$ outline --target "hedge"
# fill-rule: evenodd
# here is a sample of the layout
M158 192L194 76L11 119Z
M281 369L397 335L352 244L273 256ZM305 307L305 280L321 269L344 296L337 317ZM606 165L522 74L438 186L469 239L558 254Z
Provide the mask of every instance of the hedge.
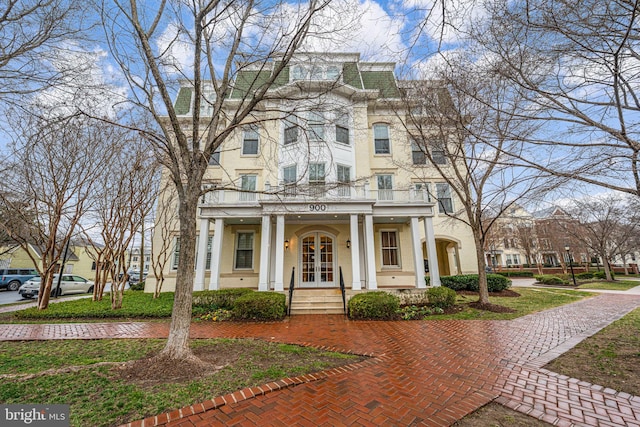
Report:
M569 281L567 281L562 278L554 275L536 275L535 278L538 282L547 285L551 285L555 286L560 285L567 285Z
M370 319L389 320L397 318L397 314L399 307L399 298L383 291L375 291L363 293L356 295L349 300L348 307L349 317L355 319Z
M251 291L235 299L232 309L232 314L234 319L243 320L280 320L284 318L286 314L286 295L274 292L255 292Z
M451 307L455 305L456 299L456 292L449 287L438 287L430 288L427 292L429 303L433 306L438 308L445 309Z
M530 271L500 271L495 273L506 277L533 277L534 273Z
M232 310L234 303L239 297L255 292L255 291L245 288L233 288L231 289L197 291L193 293L193 300L192 305L194 314L210 312L220 309Z
M442 285L455 291L459 291L464 290L477 292L479 289L479 278L477 274L467 274L469 275L446 276L440 277ZM504 276L497 274L487 274L487 283L489 292L499 292L509 288L511 285L511 280Z

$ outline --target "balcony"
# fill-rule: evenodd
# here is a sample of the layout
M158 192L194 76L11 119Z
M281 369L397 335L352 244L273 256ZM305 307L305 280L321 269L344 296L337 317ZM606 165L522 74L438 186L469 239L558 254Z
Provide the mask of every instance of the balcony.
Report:
M235 189L212 189L203 196L201 205L256 205L263 201L303 202L329 201L334 202L358 200L373 200L378 204L411 203L428 203L432 201L427 191L423 188L412 187L401 189L370 190L370 185L366 182L359 184L329 183L308 185L284 184L277 186L271 186L267 183L263 192L253 192L239 191Z

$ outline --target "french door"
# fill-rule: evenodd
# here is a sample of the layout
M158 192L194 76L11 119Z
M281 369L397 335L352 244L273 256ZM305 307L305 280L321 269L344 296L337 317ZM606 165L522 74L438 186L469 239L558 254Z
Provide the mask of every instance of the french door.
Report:
M334 240L331 236L317 231L302 238L301 251L301 287L329 287L336 286L335 277L334 254Z

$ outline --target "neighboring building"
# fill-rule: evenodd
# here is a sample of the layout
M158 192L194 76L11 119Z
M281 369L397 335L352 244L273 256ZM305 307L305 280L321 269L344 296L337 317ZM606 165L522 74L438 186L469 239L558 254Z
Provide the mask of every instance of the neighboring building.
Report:
M592 262L588 248L574 236L580 236L580 226L576 220L571 218L560 208L554 207L530 213L520 206L514 205L501 214L492 230L485 253L488 266L499 268L522 267L564 267L568 265L569 257L576 264L588 264ZM569 247L570 255L566 251L565 247Z
M95 264L91 246L86 246L82 244L71 244L66 259L64 270L65 273L71 273L82 276L92 281L95 274ZM39 263L41 255L39 250L36 246L29 245L29 250L31 257L20 245L12 245L0 249L0 268L34 268L34 263L31 256Z
M285 70L263 110L254 114L258 122L238 129L212 158L205 177L207 192L199 208L199 239L194 290L238 287L282 291L293 277L296 288L331 288L339 286L341 269L347 289L425 288L425 265L429 266L432 284L439 285L439 276L476 272L475 247L471 231L466 225L445 215L458 209L458 202L448 186L426 159L412 144L402 117L406 110L394 72L394 63L361 62L358 54L298 55ZM165 269L165 291L173 290L180 251L179 227L174 223L170 258ZM183 118L191 115L192 91L186 81L177 95L176 110ZM243 96L247 90L237 83L229 103ZM162 246L160 233L155 233L153 245ZM147 291L154 290L154 278L146 281ZM259 71L247 68L240 73L255 73ZM167 222L167 218L159 217L155 224Z
M141 264L142 262L142 258L140 254L140 248L136 247L131 250L130 256L131 258L130 263L129 270L136 271L140 271ZM151 249L145 247L144 266L144 273L148 272L151 264Z

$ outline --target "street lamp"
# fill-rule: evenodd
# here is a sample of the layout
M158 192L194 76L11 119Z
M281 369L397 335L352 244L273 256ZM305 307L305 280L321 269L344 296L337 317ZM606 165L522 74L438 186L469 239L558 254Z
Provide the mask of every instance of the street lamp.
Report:
M567 256L569 263L571 271L574 287L577 287L575 276L572 263L572 259L570 253L570 248L567 244L565 247L565 251L567 252Z

